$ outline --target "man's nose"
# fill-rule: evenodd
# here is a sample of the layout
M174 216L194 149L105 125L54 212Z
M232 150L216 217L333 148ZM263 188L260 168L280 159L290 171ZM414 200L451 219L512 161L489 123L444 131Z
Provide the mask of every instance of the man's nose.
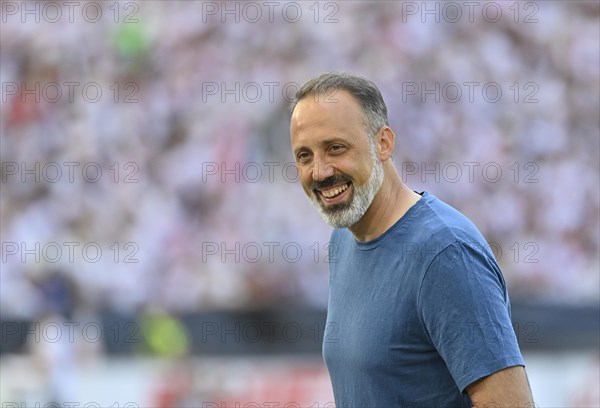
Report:
M315 161L312 171L312 177L314 181L322 181L334 175L334 170L332 165L323 161Z

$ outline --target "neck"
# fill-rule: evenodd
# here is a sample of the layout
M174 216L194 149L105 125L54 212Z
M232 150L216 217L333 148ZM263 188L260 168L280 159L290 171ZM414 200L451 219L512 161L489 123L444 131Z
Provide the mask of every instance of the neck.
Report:
M385 174L384 181L380 189L374 198L370 206L364 215L356 224L352 225L349 229L357 240L363 242L372 240L380 236L397 222L422 196L412 191L403 182L392 164L393 169L385 168Z

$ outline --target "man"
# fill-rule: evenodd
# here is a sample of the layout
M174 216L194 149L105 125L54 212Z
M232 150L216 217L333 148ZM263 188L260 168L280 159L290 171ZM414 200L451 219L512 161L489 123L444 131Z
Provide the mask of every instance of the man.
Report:
M402 182L392 160L396 137L388 124L387 109L379 90L371 81L348 73L330 72L310 80L300 88L293 103L290 129L293 152L299 170L301 186L327 223L334 227L331 238L330 292L323 354L332 382L337 408L354 407L533 407L533 400L510 318L510 307L505 281L492 253L478 230L465 216L427 192L415 193Z

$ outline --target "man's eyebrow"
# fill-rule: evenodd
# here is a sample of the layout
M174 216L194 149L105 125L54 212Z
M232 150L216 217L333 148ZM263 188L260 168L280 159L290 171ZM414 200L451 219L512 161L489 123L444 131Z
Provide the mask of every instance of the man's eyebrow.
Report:
M326 146L333 143L337 143L350 144L348 141L339 137L332 137L330 138L324 139L318 142L318 145L321 147ZM300 146L295 149L294 150L294 154L296 154L301 151L310 151L311 149L306 146Z
M322 140L319 144L322 145L328 145L332 143L338 142L347 143L347 141L339 137L333 137L331 138Z

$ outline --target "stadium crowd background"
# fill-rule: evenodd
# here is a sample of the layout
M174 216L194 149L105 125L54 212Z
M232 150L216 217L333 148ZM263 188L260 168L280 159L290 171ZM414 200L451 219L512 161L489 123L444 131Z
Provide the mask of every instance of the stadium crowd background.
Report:
M181 312L215 308L237 309L289 302L326 305L327 265L322 260L329 231L306 202L295 179L289 142L287 101L297 84L324 70L341 69L363 73L380 85L388 104L390 121L398 136L396 163L413 190L429 190L472 217L499 257L515 298L522 296L548 302L598 302L598 65L598 14L589 3L543 5L536 14L537 23L515 23L508 4L502 4L504 18L494 24L477 17L473 23L422 23L419 16L400 17L401 4L380 3L375 7L357 2L344 3L334 17L340 22L294 23L259 21L222 22L219 16L199 16L198 2L157 2L140 7L137 24L115 24L111 15L94 24L81 20L59 24L9 19L2 36L2 82L35 87L57 82L63 95L53 104L54 90L49 87L36 104L33 95L3 92L2 127L2 161L18 164L17 174L3 172L2 216L3 240L19 244L18 253L4 255L2 277L2 313L32 318L45 307L39 283L48 272L57 272L74 283L78 305L92 310L109 309L132 311L147 304ZM102 98L96 103L86 101L79 90L92 81L101 87ZM98 243L103 251L98 262L88 262L80 251L86 243ZM503 92L498 102L487 102L482 95L483 85L495 82ZM451 104L456 89L445 87L446 94L426 94L437 85L460 84L463 97ZM46 164L58 162L63 174L57 182L47 182L57 174ZM64 82L80 82L70 102ZM86 181L82 174L87 163L88 180L95 179L97 165L104 172L97 182ZM303 255L297 257L294 248L281 251L286 243L298 243ZM64 242L78 242L71 260ZM469 102L465 82L477 82ZM68 162L74 162L72 183L67 178ZM39 163L38 176L24 171ZM269 260L267 242L277 243ZM41 243L37 255L23 253ZM513 86L516 82L520 90L516 104ZM121 88L116 104L113 85ZM56 242L63 253L46 246ZM240 243L236 256L224 252L235 248ZM122 247L116 261L114 243ZM127 254L138 263L125 263Z
M134 314L150 309L174 313L304 306L324 310L327 299L326 245L330 232L294 180L289 135L289 99L297 85L325 70L348 70L368 76L381 88L388 106L391 125L397 134L396 165L410 188L429 191L462 211L476 223L498 256L514 301L594 305L600 301L599 226L599 10L596 2L531 2L532 10L510 2L496 2L503 16L493 23L476 12L472 21L451 22L447 15L407 14L406 2L321 2L317 19L313 3L299 2L303 19L293 24L276 11L271 22L266 13L254 23L246 16L202 14L202 2L143 2L101 3L103 17L93 24L75 13L74 21L53 22L4 10L0 45L2 86L1 139L2 178L1 211L2 233L1 312L4 317L35 321L51 311L68 316L79 314L91 316L107 311ZM235 10L236 2L210 4ZM127 22L126 16L133 9L138 23ZM77 83L71 98L66 83ZM91 256L81 250L92 242ZM94 83L88 95L80 91ZM122 14L115 18L115 4Z

